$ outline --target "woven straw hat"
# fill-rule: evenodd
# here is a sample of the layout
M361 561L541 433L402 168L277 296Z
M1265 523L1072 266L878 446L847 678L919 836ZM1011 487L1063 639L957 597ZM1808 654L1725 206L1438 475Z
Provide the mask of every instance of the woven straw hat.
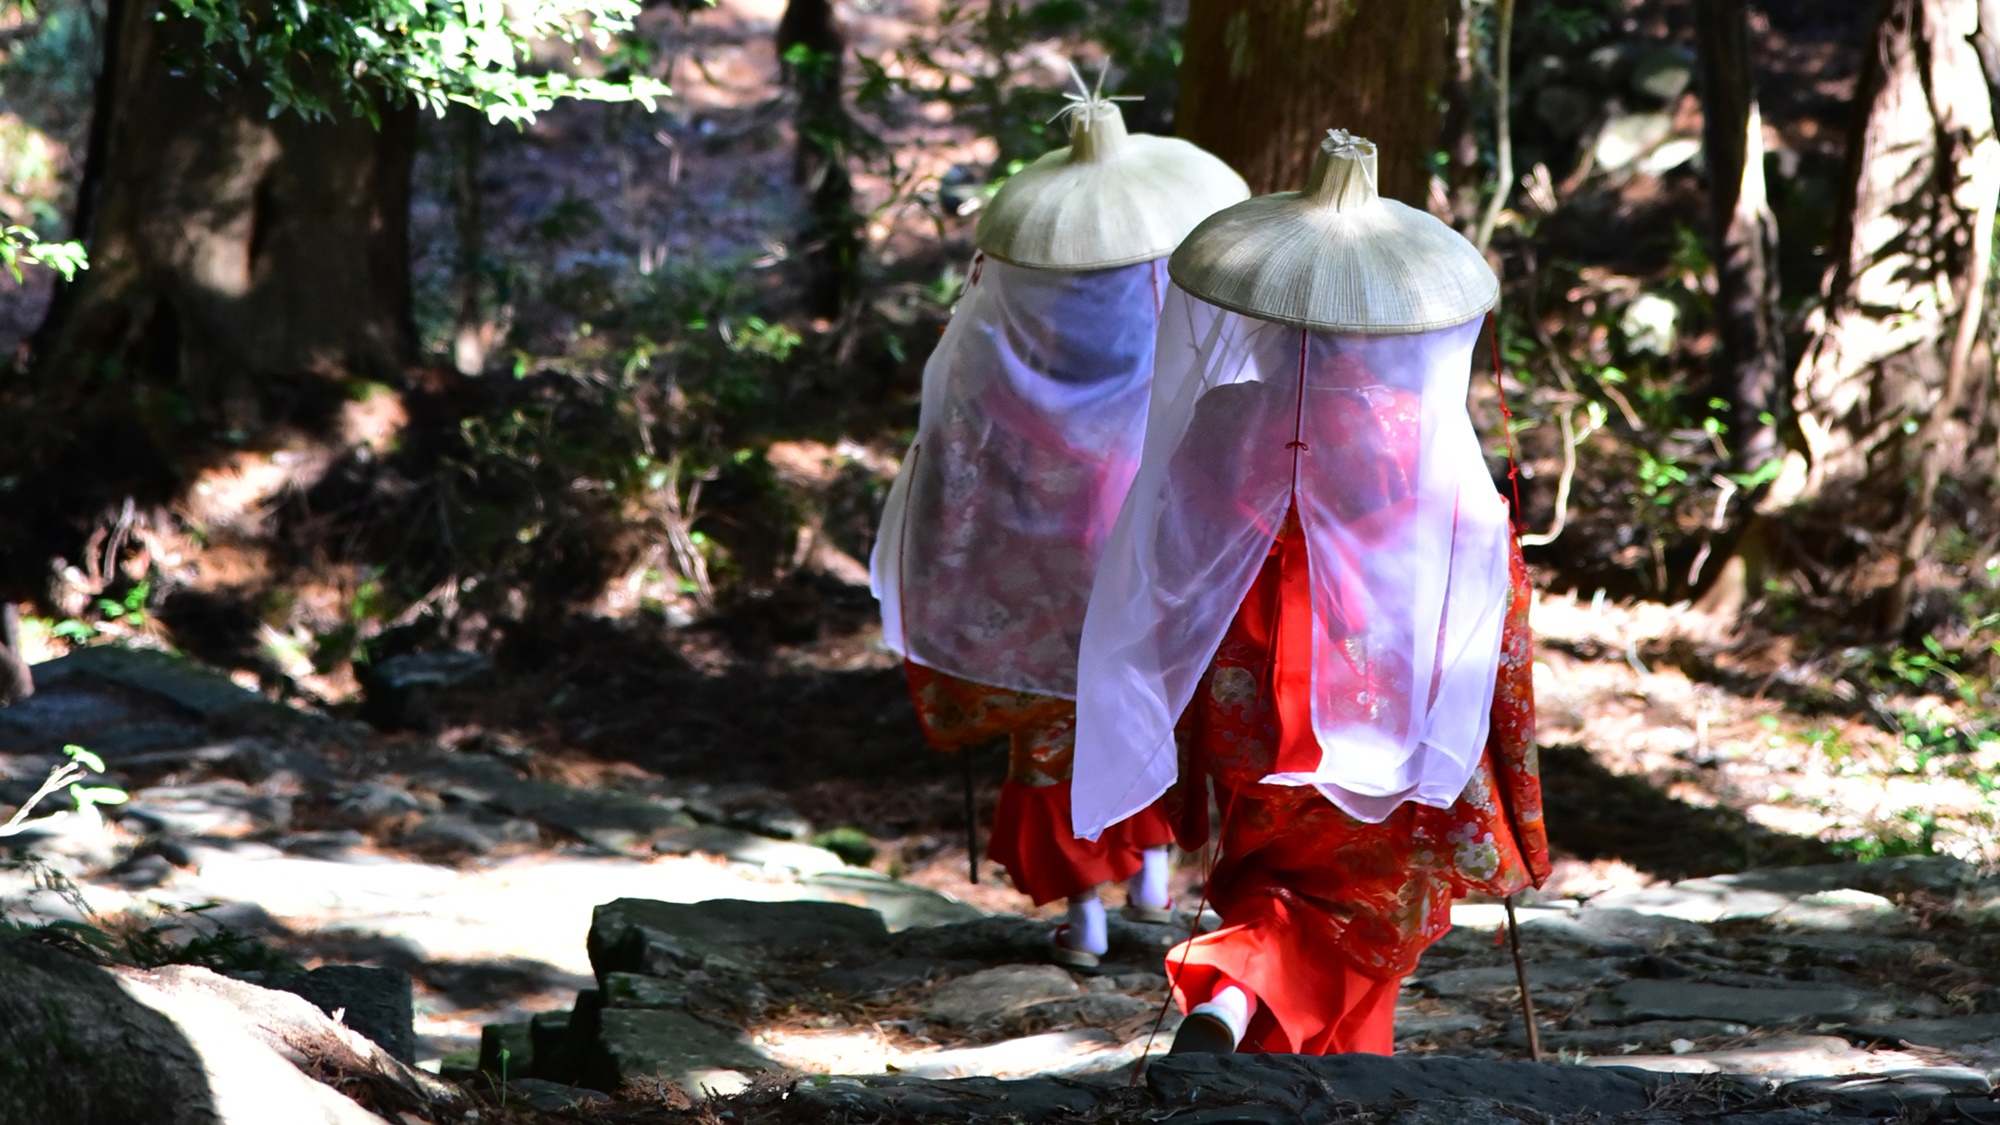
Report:
M1329 130L1304 191L1273 194L1243 202L1208 218L1175 251L1169 263L1170 277L1189 293L1229 310L1288 325L1358 334L1415 333L1458 325L1483 315L1498 299L1498 280L1480 253L1462 236L1429 214L1377 195L1375 144L1340 130Z
M1008 180L985 209L975 237L980 250L1000 260L1024 267L1076 270L1107 268L1158 258L1172 252L1198 223L1225 206L1249 198L1247 183L1218 158L1184 140L1127 132L1119 107L1095 89L1067 96L1071 145L1044 155Z

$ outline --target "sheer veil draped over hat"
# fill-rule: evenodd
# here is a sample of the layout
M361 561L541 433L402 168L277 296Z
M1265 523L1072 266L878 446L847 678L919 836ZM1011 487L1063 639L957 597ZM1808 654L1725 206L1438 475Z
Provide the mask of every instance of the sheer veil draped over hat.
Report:
M1142 463L1102 558L1081 641L1073 814L1078 835L1090 838L1159 797L1179 774L1174 729L1289 513L1303 528L1310 578L1313 760L1281 759L1267 783L1312 786L1348 814L1375 823L1409 800L1446 808L1458 799L1484 752L1509 585L1506 509L1488 473L1466 406L1472 348L1498 285L1471 245L1432 217L1374 196L1372 145L1336 133L1327 141L1308 191L1255 199L1212 216L1176 251L1156 349L1154 382ZM1317 670L1344 665L1356 674L1322 677Z
M980 684L1069 698L1075 694L1077 647L1096 563L1139 460L1160 310L1169 285L1165 257L1203 217L1248 196L1247 185L1218 159L1181 140L1127 134L1115 103L1084 88L1068 110L1072 145L1049 154L1009 180L986 209L967 288L925 370L918 433L888 498L871 559L871 585L882 607L885 643L911 661Z
M1163 259L1089 273L1025 269L990 260L976 261L967 290L926 370L918 436L888 497L870 565L888 647L917 663L987 685L1066 697L1074 696L1077 645L1096 562L1138 462L1147 405L1159 304L1168 284Z

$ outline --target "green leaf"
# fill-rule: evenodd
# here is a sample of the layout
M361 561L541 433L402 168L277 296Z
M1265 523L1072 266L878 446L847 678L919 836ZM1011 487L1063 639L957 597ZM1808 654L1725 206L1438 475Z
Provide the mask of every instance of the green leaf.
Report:
M81 746L71 744L63 746L63 752L74 761L95 773L105 773L106 767L100 756Z

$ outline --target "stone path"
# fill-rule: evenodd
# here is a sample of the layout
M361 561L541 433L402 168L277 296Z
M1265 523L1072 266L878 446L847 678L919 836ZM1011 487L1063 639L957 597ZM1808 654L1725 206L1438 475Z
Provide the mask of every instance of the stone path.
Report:
M811 1098L912 1099L914 1078L1123 1079L1143 1055L1167 994L1160 955L1183 931L1116 922L1113 954L1098 973L1073 973L1045 963L1043 922L981 912L950 897L846 865L781 816L756 825L720 816L700 794L638 784L616 791L577 789L523 774L505 746L474 754L294 713L163 655L91 649L38 668L42 694L0 714L0 807L12 806L45 775L64 741L91 746L135 797L109 824L73 818L29 842L104 916L220 903L185 923L189 933L218 923L265 939L309 964L360 962L404 969L416 980L418 1056L432 1066L469 1071L483 1042L486 1067L518 1081L615 1087L627 1078L661 1075L693 1088L737 1090L760 1070L897 1076L893 1080L809 1086ZM2000 943L2000 884L1950 860L1927 858L1756 871L1525 906L1522 925L1543 1047L1580 1083L1591 1068L1846 1082L1812 1087L1821 1108L1894 1091L1938 1105L1981 1096L2000 1067L2000 1001L1988 972ZM1497 904L1467 903L1454 910L1455 930L1427 954L1399 1004L1398 1050L1430 1067L1519 1059L1527 1042ZM0 873L9 910L60 918L74 908L17 871Z

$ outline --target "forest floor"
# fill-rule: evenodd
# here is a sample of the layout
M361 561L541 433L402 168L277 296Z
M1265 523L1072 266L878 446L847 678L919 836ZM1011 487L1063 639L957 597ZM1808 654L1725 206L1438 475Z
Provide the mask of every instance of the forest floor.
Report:
M272 703L213 672L148 650L96 645L40 665L41 692L0 715L0 801L19 801L71 742L93 748L133 799L102 826L75 819L28 844L76 887L96 924L118 933L165 926L174 941L226 927L302 965L369 963L407 970L415 982L422 1059L463 1075L484 1028L569 1010L613 973L662 971L605 962L603 942L584 943L596 909L617 899L847 903L879 910L897 932L887 948L801 967L777 948L787 921L747 926L701 996L674 1000L703 1015L714 1041L676 1064L685 1083L729 1091L757 1073L1116 1077L1166 1042L1164 953L1176 930L1122 923L1103 971L1075 976L1045 963L1046 917L986 869L981 886L967 884L957 766L922 747L897 668L867 625L746 655L718 624L637 638L628 630L591 630L532 659L410 657L379 670L372 704L400 733ZM1951 779L1912 773L1891 786L1843 777L1846 760L1901 753L1863 719L1835 720L1689 676L1639 613L1539 598L1537 679L1556 876L1525 904L1523 935L1544 1049L1569 1061L1791 1079L1815 1075L1999 1068L2000 885L1978 865L1936 855L1841 863L1820 838L1880 816L1885 799L1943 811L1964 800ZM1397 1022L1401 1053L1518 1059L1526 1046L1496 903L1467 902L1406 987ZM19 871L0 890L11 913L76 918L75 907ZM859 830L876 856L860 867L811 842L829 829ZM1001 764L994 753L975 760L982 819L990 816ZM1201 856L1181 857L1181 902L1197 902ZM1840 762L1823 749L1830 725L1851 748ZM520 1096L557 1097L528 1079Z

